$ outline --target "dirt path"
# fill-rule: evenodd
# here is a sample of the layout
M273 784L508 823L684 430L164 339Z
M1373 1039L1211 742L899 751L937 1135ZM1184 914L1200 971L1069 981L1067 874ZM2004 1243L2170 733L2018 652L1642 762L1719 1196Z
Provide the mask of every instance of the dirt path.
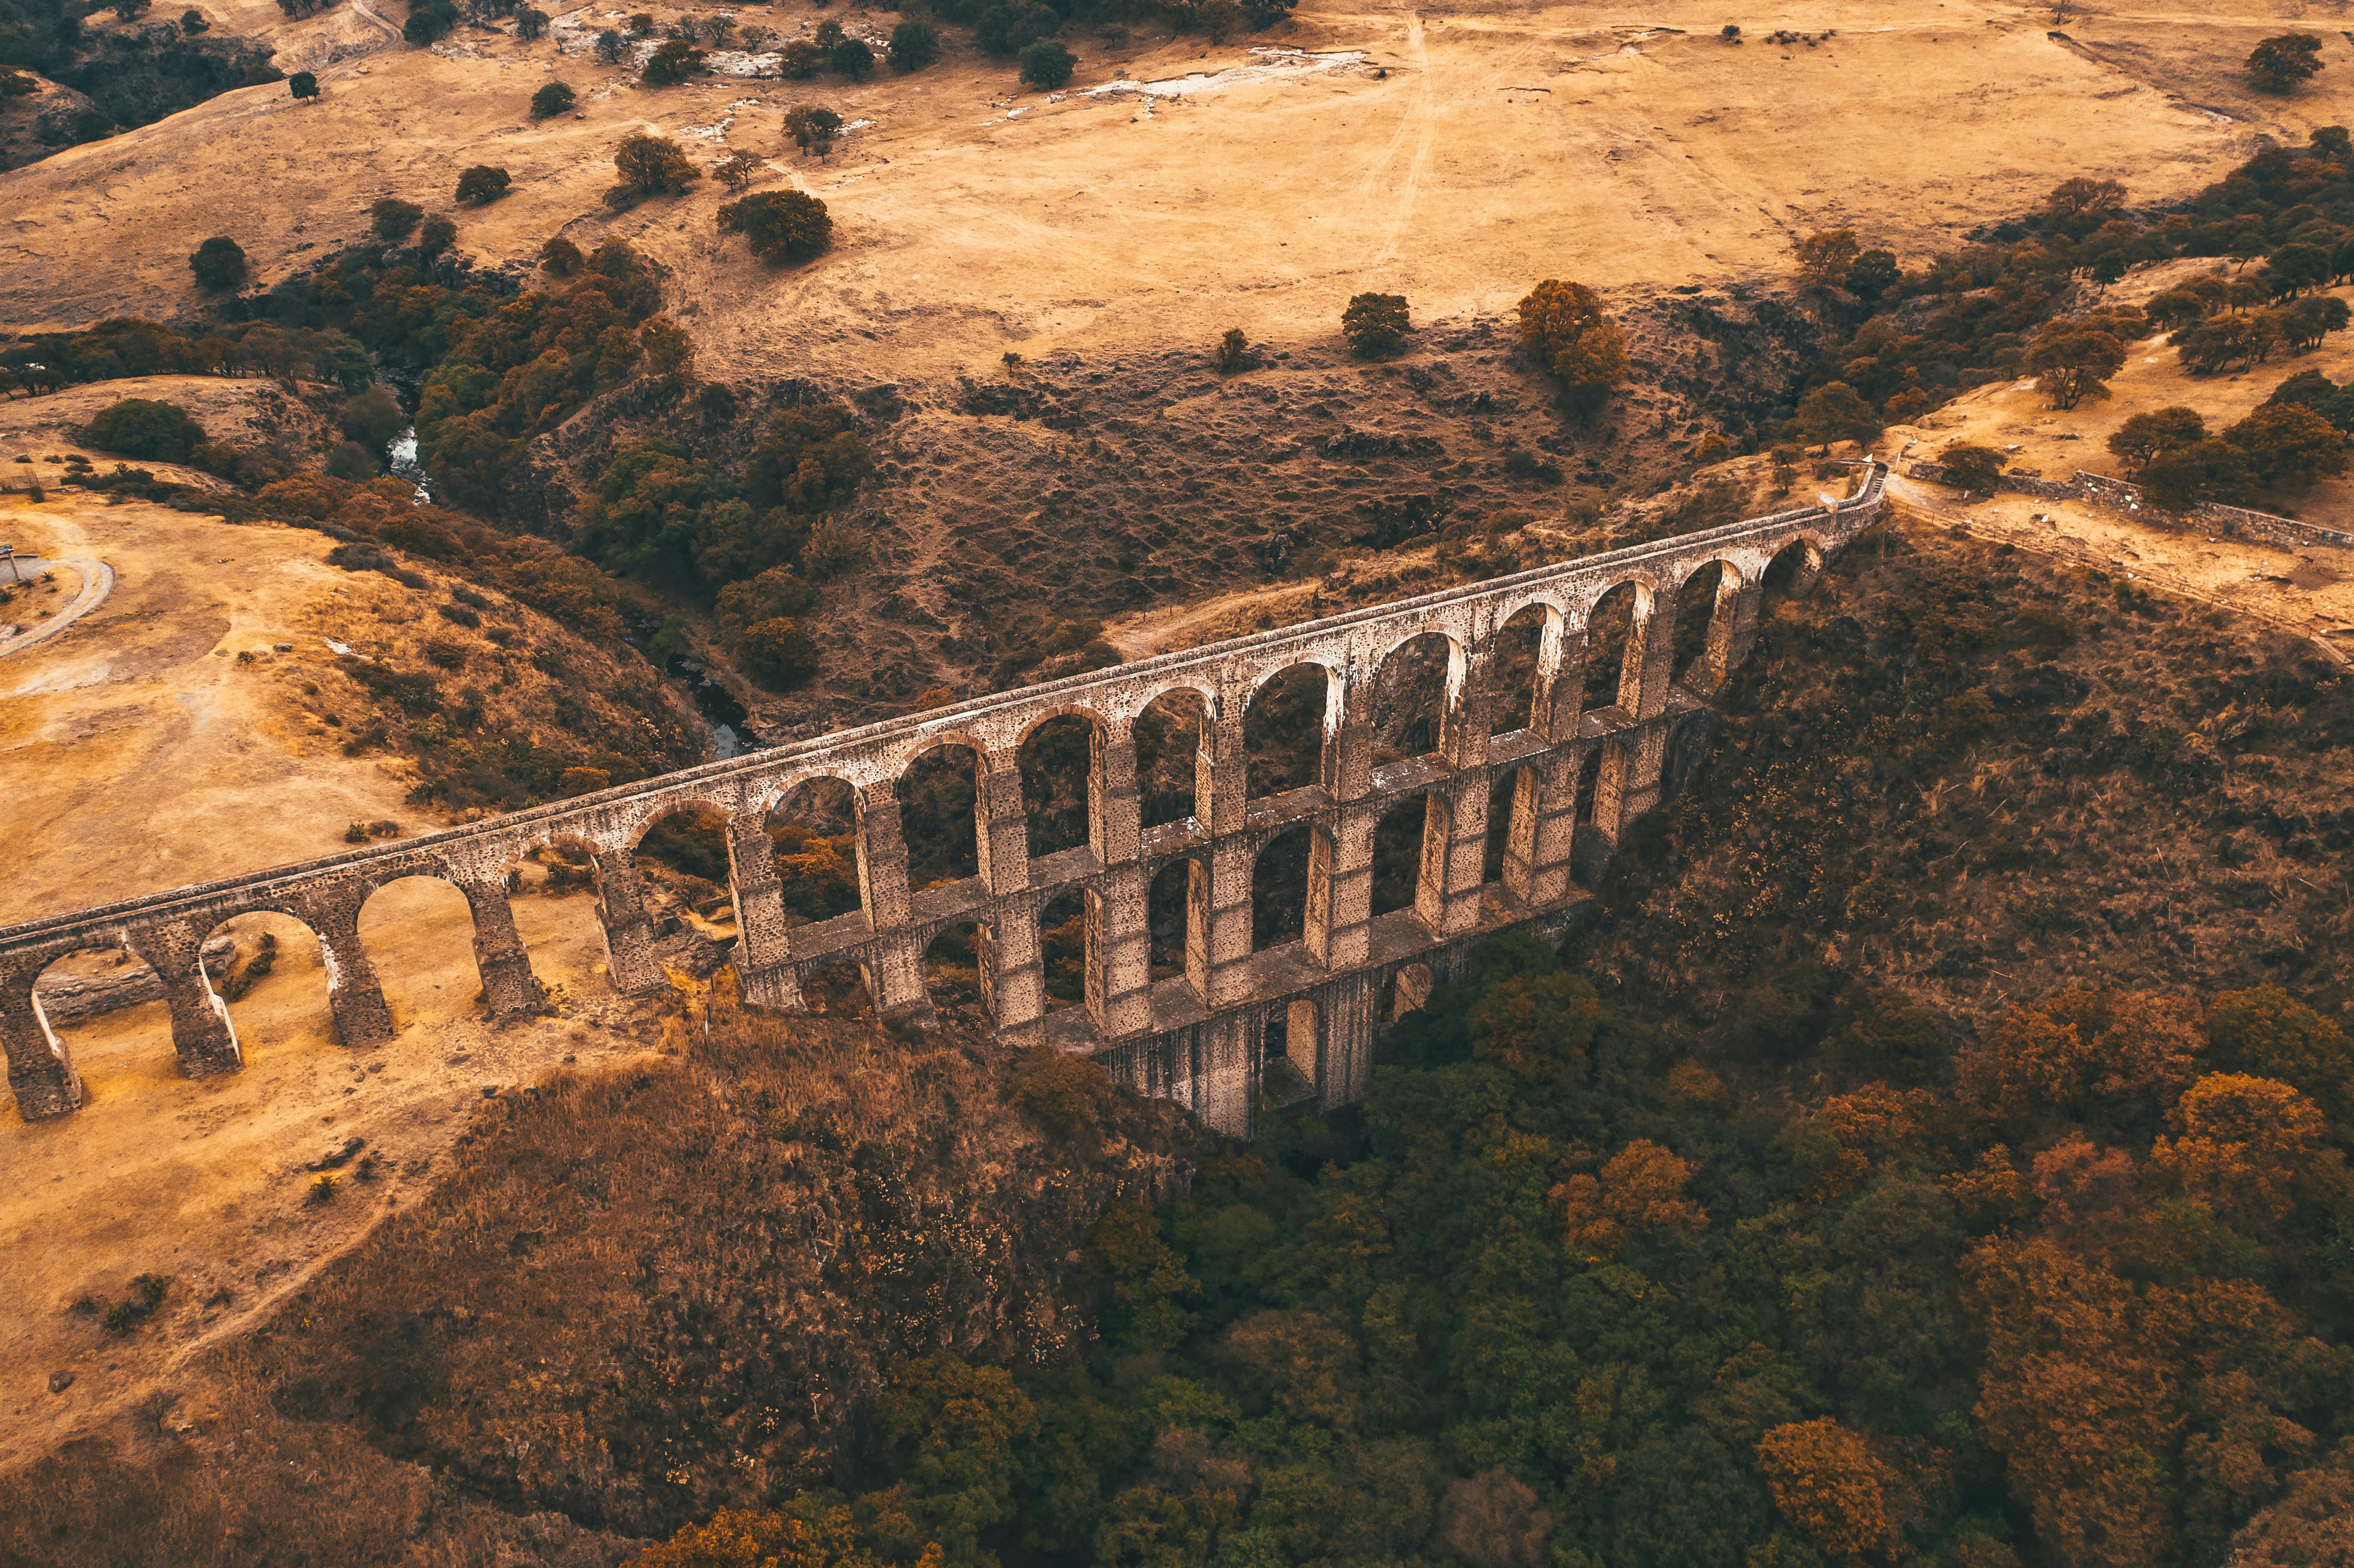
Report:
M401 30L378 15L366 5L365 0L353 0L352 9L361 17L385 31L394 42L401 41L403 37Z
M2238 614L2259 619L2308 641L2338 666L2354 669L2354 559L2330 559L2347 553L2322 549L2294 551L2247 541L2161 531L2079 503L2057 503L2013 495L1967 503L1941 488L1892 474L1887 492L1899 506L1966 529L1977 535L2060 559L2094 566Z
M41 625L0 641L0 657L21 652L54 636L104 601L113 587L114 574L109 566L94 557L75 556L37 563L43 571L59 567L72 571L80 580L79 591L68 606Z

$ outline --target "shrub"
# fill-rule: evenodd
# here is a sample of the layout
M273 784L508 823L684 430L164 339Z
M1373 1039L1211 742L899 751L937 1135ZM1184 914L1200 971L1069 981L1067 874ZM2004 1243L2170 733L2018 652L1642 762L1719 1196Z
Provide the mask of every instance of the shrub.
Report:
M203 241L189 258L189 264L200 287L209 291L222 291L238 288L245 282L249 274L246 255L234 240L223 237L215 237Z
M777 617L748 627L737 642L735 652L737 663L748 678L771 690L784 690L806 681L815 673L819 663L816 644L795 620Z
M986 52L1000 58L1016 57L1033 42L1054 36L1061 26L1061 16L1051 7L1025 0L1014 0L1011 3L994 5L982 13L975 26L975 39Z
M817 151L822 159L843 123L842 117L834 111L816 106L805 105L795 109L787 115L784 123L785 129L803 153Z
M331 477L350 482L363 482L376 477L378 468L369 448L353 440L338 442L330 453L325 470Z
M169 401L133 398L118 401L95 417L86 433L91 445L130 456L172 461L183 461L207 439L205 430L192 417Z
M846 37L830 51L830 62L833 69L855 80L862 80L872 72L875 60L872 48L864 40Z
M200 11L191 8L185 11L179 22L184 35L193 37L208 31L210 24Z
M593 50L595 58L601 63L609 65L618 64L626 49L626 41L622 34L616 29L607 28L599 33Z
M1984 446L1967 442L1956 442L1944 449L1937 460L1946 471L1947 482L1967 493L1990 494L2001 471L2004 460L2002 454Z
M2287 92L2319 71L2322 40L2312 34L2292 32L2263 39L2244 62L2256 86L2266 91Z
M313 100L320 96L320 89L315 75L308 71L297 71L289 78L290 90L292 98L298 101Z
M1352 297L1343 313L1341 332L1352 354L1361 358L1384 358L1404 351L1405 334L1411 330L1407 302L1403 295L1366 293Z
M550 20L548 14L532 6L525 6L516 13L516 30L518 37L527 41L536 40L545 35Z
M1598 297L1584 285L1549 279L1537 286L1519 305L1522 344L1563 382L1565 400L1583 415L1589 415L1629 373L1623 333L1601 309Z
M669 39L659 45L648 58L642 71L642 79L647 86L659 87L675 85L705 69L703 53L683 39Z
M338 1184L334 1175L322 1173L316 1178L308 1190L306 1201L314 1205L323 1204L333 1200L338 1190Z
M451 0L421 0L414 5L402 28L403 38L413 46L426 47L446 36L458 23L461 16Z
M1221 374L1234 374L1248 367L1251 363L1246 334L1238 327L1229 329L1224 335L1216 354L1216 365Z
M2106 439L2107 450L2120 459L2129 474L2139 472L2158 452L2193 445L2206 436L2203 418L2194 409L2177 406L2134 414Z
M384 245L398 245L414 231L424 216L422 208L415 204L387 196L374 203L370 208L372 237Z
M1076 56L1053 38L1039 38L1023 48L1020 53L1020 79L1035 87L1049 90L1062 88L1069 82L1076 63Z
M1290 16L1298 0L1242 0L1240 10L1243 22L1254 32L1265 31Z
M561 81L551 81L541 86L535 93L530 102L530 113L534 119L544 119L572 110L577 101L575 90L567 84Z
M678 143L671 140L638 132L626 137L617 148L613 162L621 180L604 195L606 206L623 208L648 196L658 194L680 195L701 175Z
M489 165L472 165L461 172L455 192L455 198L461 205L483 205L506 194L511 184L510 177L504 168Z
M585 258L576 244L560 235L552 238L543 245L540 254L539 266L557 277L568 277L580 271L585 263Z
M937 60L940 52L939 33L932 24L920 21L902 21L895 26L886 48L886 57L892 68L902 72L913 72L923 69Z
M428 258L437 256L455 243L457 232L454 221L443 214L428 216L419 227L417 238L419 250Z
M831 244L832 222L822 201L800 191L760 192L721 206L716 217L722 231L745 234L754 255L774 266L802 262L822 253Z

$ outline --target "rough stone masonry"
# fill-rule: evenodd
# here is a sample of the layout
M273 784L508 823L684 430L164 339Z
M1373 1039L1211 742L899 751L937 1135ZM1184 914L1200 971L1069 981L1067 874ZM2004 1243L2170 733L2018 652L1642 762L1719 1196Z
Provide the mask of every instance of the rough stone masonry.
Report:
M957 925L976 926L985 1002L1001 1036L1091 1054L1136 1092L1175 1099L1225 1132L1249 1133L1264 1078L1278 1076L1329 1107L1365 1092L1381 1024L1458 973L1478 941L1516 927L1556 936L1575 919L1627 823L1657 802L1670 728L1702 705L1750 650L1769 565L1787 554L1801 583L1879 514L1886 471L1873 464L1855 496L1119 666L757 753L393 844L0 928L0 1037L19 1112L30 1120L78 1109L81 1082L35 990L45 968L75 951L127 950L160 979L182 1072L193 1078L239 1071L241 1046L207 966L207 938L234 916L272 910L302 922L320 940L338 1037L352 1048L388 1040L391 1022L356 923L376 888L412 874L445 879L468 899L483 996L494 1018L531 1012L543 998L506 901L510 867L557 840L589 844L610 982L625 995L665 985L632 854L649 828L682 809L705 809L726 819L738 936L731 961L747 1004L793 1012L817 969L854 962L886 1023L920 1022L929 1012L920 959L933 938ZM771 853L768 815L801 787L825 779L846 784L854 799L861 909L824 922L790 927ZM976 761L977 875L911 890L896 785L918 757L947 745L968 747ZM1245 714L1272 679L1301 664L1321 670L1326 686L1320 766L1314 784L1252 800L1243 743ZM1032 857L1016 753L1036 726L1070 714L1092 726L1087 844ZM1446 639L1448 680L1434 751L1376 767L1367 709L1384 659L1432 634ZM1132 725L1159 697L1193 693L1204 706L1192 816L1148 829L1141 824ZM1303 828L1310 834L1308 906L1302 939L1253 950L1252 874L1272 842ZM1085 896L1085 1006L1047 1012L1039 913L1074 890ZM1423 850L1413 906L1372 915L1374 830L1388 810L1422 800ZM1523 614L1543 619L1528 724L1491 735L1498 633ZM1631 628L1612 704L1582 709L1588 622L1604 596L1625 584L1634 591ZM1182 976L1152 981L1147 895L1157 874L1186 865L1186 958ZM1723 564L1702 656L1678 680L1673 639L1678 588L1711 563ZM1500 884L1483 879L1491 789L1508 779L1511 818ZM1579 820L1580 775L1591 767L1591 819Z

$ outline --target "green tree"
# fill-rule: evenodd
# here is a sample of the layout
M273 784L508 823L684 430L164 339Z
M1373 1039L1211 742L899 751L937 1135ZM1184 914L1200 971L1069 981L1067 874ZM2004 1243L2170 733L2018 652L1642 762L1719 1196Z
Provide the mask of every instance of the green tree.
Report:
M2326 418L2307 408L2292 403L2263 406L2222 432L2223 440L2247 453L2251 474L2257 484L2274 493L2302 490L2322 476L2343 473L2347 466L2346 438Z
M928 21L906 20L895 25L886 50L888 61L894 69L902 72L912 72L922 69L937 60L941 50L938 29Z
M2003 465L2003 454L1982 445L1956 441L1938 453L1938 462L1945 469L1947 482L1967 493L1991 494Z
M714 175L732 190L739 191L759 175L766 165L761 159L748 151L737 151L713 168Z
M1815 442L1826 452L1831 443L1850 440L1864 445L1877 437L1882 428L1880 416L1849 384L1836 380L1811 389L1800 399L1791 424L1792 432Z
M1068 85L1078 58L1055 39L1041 37L1023 47L1018 57L1020 79L1032 86L1050 91Z
M516 12L516 34L524 41L535 41L545 36L551 19L548 14L534 6L525 5Z
M823 202L797 190L760 192L721 206L716 217L722 231L745 234L754 255L772 265L795 264L813 259L830 247L833 227Z
M650 87L664 87L677 85L705 69L705 56L685 40L674 38L661 43L647 58L642 71L642 80Z
M315 75L308 71L297 71L289 78L290 91L292 98L298 101L315 99L320 96L320 88Z
M859 38L846 37L830 51L829 62L832 69L854 80L864 80L873 70L875 61L875 54L868 44Z
M2322 40L2312 34L2291 32L2265 38L2257 45L2246 60L2246 68L2258 89L2277 93L2287 93L2319 71Z
M414 231L424 216L423 209L415 204L387 196L376 202L369 207L372 237L382 245L398 245Z
M2122 369L2126 355L2124 346L2112 333L2065 321L2046 326L2031 345L2023 361L2026 368L2038 374L2037 389L2051 398L2054 408L2073 409L2087 397L2099 398L2108 397L2107 380Z
M247 281L249 271L246 255L235 241L223 236L205 239L189 258L189 264L200 287L209 291L223 291L239 288Z
M1836 289L1846 287L1851 269L1861 252L1859 241L1851 229L1811 233L1797 246L1796 259L1801 274L1817 288Z
M457 232L454 221L445 215L436 214L426 217L418 228L417 244L419 250L428 258L438 256L455 243Z
M454 199L461 205L484 205L507 194L511 178L504 168L489 165L472 165L462 171L457 185Z
M2205 500L2232 501L2240 498L2254 481L2248 452L2229 441L2209 437L2186 446L2160 450L2144 466L2138 481L2149 497L2162 506L2179 511Z
M973 1564L981 1562L981 1535L1012 1517L1020 1474L1019 1448L1037 1429L1036 1407L1002 1368L972 1365L944 1352L902 1364L877 1410L881 1434L890 1447L900 1480L892 1496L920 1526L920 1533L938 1542L949 1564Z
M612 65L619 63L627 47L625 37L618 29L607 28L599 32L593 47L594 57L600 64Z
M2309 243L2290 243L2274 251L2266 262L2261 279L2276 297L2290 295L2327 283L2333 272L2332 251Z
M2131 415L2119 429L2107 438L2107 450L2121 460L2128 474L2137 474L2158 454L2168 450L2190 446L2206 436L2203 418L2196 410L2178 406Z
M737 664L750 679L769 690L783 691L804 683L816 673L820 661L815 642L796 620L779 617L750 624L737 640L734 652Z
M1403 351L1410 326L1407 301L1401 295L1362 293L1351 298L1342 316L1341 333L1352 354L1361 358L1385 358Z
M572 110L577 101L575 90L563 81L551 81L542 85L534 94L530 102L530 114L535 119L548 118Z
M785 117L784 127L804 154L815 150L822 159L830 150L843 123L842 116L833 111L812 105L803 105L794 109Z
M350 440L379 451L405 430L409 421L393 396L382 387L371 386L346 400L338 419L340 432Z
M635 132L618 144L613 161L620 180L604 195L605 205L622 209L647 196L659 194L680 195L701 175L676 141Z
M90 445L129 456L182 462L207 439L205 430L191 416L172 402L132 397L121 400L101 410L92 420L86 433Z
M1622 331L1602 309L1598 296L1583 284L1546 279L1519 303L1522 343L1563 383L1564 401L1583 417L1590 418L1614 388L1625 381L1630 370Z
M1848 271L1845 287L1865 301L1876 301L1902 280L1902 270L1895 254L1884 248L1863 250L1855 258Z

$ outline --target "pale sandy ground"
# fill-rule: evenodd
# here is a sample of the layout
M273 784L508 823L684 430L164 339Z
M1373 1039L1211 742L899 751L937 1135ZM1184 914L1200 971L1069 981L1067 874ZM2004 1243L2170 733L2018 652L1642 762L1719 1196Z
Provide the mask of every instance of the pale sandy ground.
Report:
M398 48L320 68L325 98L299 107L280 85L237 90L161 122L0 176L0 323L22 327L186 310L198 302L184 259L208 234L237 237L265 282L362 233L368 202L393 194L444 209L461 167L490 161L515 177L508 198L459 216L461 248L491 262L526 261L559 228L583 242L618 232L652 251L702 345L705 375L840 375L875 380L993 367L1000 355L1212 338L1231 323L1264 337L1332 333L1346 298L1367 288L1406 293L1422 320L1506 309L1543 276L1648 288L1787 272L1792 242L1809 228L1845 223L1916 260L2078 174L2122 177L2141 200L2186 195L2274 137L2298 139L2354 104L2342 52L2306 92L2271 100L2248 93L2237 60L2285 18L2253 4L2079 17L2059 42L2042 7L1918 0L1729 16L1723 5L1307 8L1292 26L1215 47L1144 28L1116 50L1076 30L1079 71L1061 101L1018 89L1011 67L970 53L914 76L798 83L714 78L648 90L584 55L469 30L431 53ZM641 127L679 136L707 163L746 147L775 160L772 179L822 195L837 223L836 250L803 270L770 271L716 231L716 183L610 218L598 203L619 137ZM1173 100L1087 96L1090 86L1248 68L1254 45L1365 51L1363 66L1240 83ZM812 101L866 122L826 164L786 156L782 115ZM362 26L348 9L282 27L240 0L239 26L266 25L290 67ZM829 15L879 37L894 15L789 5L737 11L739 21L794 32ZM581 118L527 119L529 93L559 74L582 92ZM1812 48L1769 43L1775 26L1838 35ZM1713 37L1728 18L1749 29L1739 48Z
M642 1009L611 996L588 897L515 899L517 925L558 1015L495 1031L481 1019L464 900L445 884L413 878L388 885L364 909L360 927L400 1033L389 1044L360 1054L333 1044L316 941L296 922L276 916L245 916L225 928L250 945L264 928L280 942L275 969L230 1008L248 1061L241 1075L198 1083L180 1077L160 1001L63 1030L89 1094L80 1114L37 1125L0 1112L0 1160L10 1194L0 1209L0 1463L27 1457L141 1398L192 1348L250 1320L421 1182L489 1086L525 1084L571 1055L589 1065L642 1054ZM300 659L324 659L314 627L332 623L350 577L319 560L331 543L321 535L68 495L41 503L0 497L0 535L26 549L98 556L117 569L116 593L55 642L0 660L0 787L10 847L0 885L0 922L335 852L352 818L432 825L401 802L403 778L294 726L260 672L233 655L293 639ZM133 1277L152 1271L173 1280L160 1318L123 1338L68 1309L76 1299L124 1300ZM313 1206L304 1164L354 1136L386 1160L382 1177ZM62 1393L47 1386L59 1372L75 1374ZM101 954L72 967L108 968Z

